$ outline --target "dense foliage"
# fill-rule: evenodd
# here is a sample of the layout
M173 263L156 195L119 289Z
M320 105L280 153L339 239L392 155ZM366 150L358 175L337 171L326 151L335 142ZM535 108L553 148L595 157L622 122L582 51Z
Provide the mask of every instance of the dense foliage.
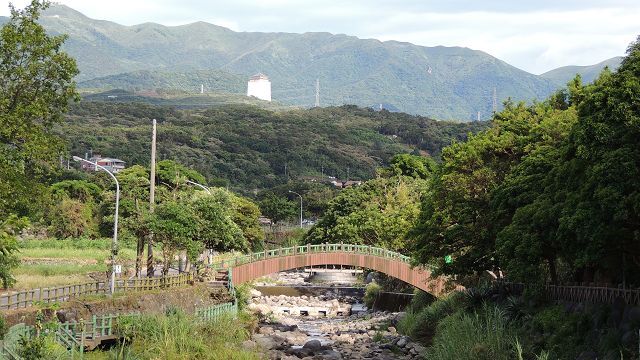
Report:
M152 118L158 119L158 158L163 159L176 159L203 174L211 184L228 186L247 193L254 189L272 188L307 175L357 179L372 178L377 168L398 153L417 151L437 157L443 147L455 140L464 140L469 132L476 132L486 127L485 123L465 123L438 122L427 118L347 106L336 108L322 108L276 112L245 105L231 105L202 110L183 110L142 104L83 102L71 109L66 121L59 129L59 134L69 141L71 153L84 154L92 150L94 154L120 158L130 164L148 164L150 157L149 142Z
M306 241L312 243L337 243L342 242L377 246L400 252L407 252L407 233L414 226L420 212L420 200L423 193L427 188L427 179L430 175L431 168L436 166L429 159L405 154L393 158L389 167L381 170L381 177L365 182L361 185L345 189L328 203L328 207L320 221L307 234Z
M438 168L430 190L423 200L421 219L411 235L416 240L415 255L419 262L437 264L440 272L448 274L464 274L492 270L496 276L503 274L514 280L627 282L640 276L640 184L637 180L640 173L640 63L640 40L631 45L617 72L604 71L594 83L584 86L579 77L570 82L566 91L560 91L546 101L528 106L507 102L503 111L495 115L491 128L443 150L442 163ZM445 262L446 255L452 255L453 262Z
M11 7L11 18L0 30L0 218L5 218L11 213L23 215L39 211L38 202L32 200L40 198L44 187L39 180L44 179L56 162L64 147L63 143L51 133L52 127L61 121L69 103L76 95L74 77L78 72L75 61L61 50L65 36L49 36L37 21L42 10L48 6L49 2L33 0L23 11Z

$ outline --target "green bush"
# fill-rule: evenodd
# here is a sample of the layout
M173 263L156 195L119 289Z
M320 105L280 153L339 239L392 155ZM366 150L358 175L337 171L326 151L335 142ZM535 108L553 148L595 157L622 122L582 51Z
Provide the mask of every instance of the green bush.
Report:
M413 298L409 306L409 310L416 312L421 310L425 308L435 302L437 298L430 294L424 291L417 289Z
M502 310L497 307L485 304L477 311L471 314L459 312L451 316L446 317L438 324L436 333L432 345L427 351L426 358L436 360L448 360L452 359L467 360L510 360L516 358L517 354L515 348L514 329L509 326Z
M372 282L366 285L364 297L364 302L368 308L372 309L375 302L379 294L382 290L382 287L376 283Z
M4 339L4 335L6 334L8 330L8 325L7 327L6 321L3 315L1 313L0 315L0 340L3 339Z
M439 322L446 317L454 313L463 309L465 305L463 293L455 292L446 297L436 300L428 306L419 311L409 311L407 315L400 321L399 326L400 331L418 340L428 343L434 335Z
M241 311L244 310L249 303L251 295L250 294L252 287L249 283L244 283L235 287L236 294L236 300L238 305L238 309Z
M28 339L24 337L19 340L17 354L22 358L26 360L39 360L62 359L68 358L68 354L66 348L57 343L53 334L49 335L42 335Z

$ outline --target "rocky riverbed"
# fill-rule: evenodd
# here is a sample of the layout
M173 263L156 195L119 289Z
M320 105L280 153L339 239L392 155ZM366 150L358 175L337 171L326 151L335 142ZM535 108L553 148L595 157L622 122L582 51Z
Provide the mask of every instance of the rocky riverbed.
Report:
M351 309L362 308L357 299L352 297L334 298L330 294L320 297L259 296L254 292L255 296L248 307L257 313L263 321L253 339L243 343L246 348L257 349L265 353L269 359L281 359L285 360L304 359L326 360L345 359L417 359L424 353L424 348L407 337L398 334L395 326L404 313L374 312L363 311L357 314L351 314ZM301 309L315 308L327 309L327 313L312 314L312 312L299 314ZM285 307L299 310L286 313L281 310ZM340 308L343 312L338 316Z

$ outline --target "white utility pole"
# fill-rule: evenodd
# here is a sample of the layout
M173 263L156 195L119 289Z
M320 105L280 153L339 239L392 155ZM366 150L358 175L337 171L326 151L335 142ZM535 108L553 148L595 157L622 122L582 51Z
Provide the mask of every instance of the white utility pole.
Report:
M320 105L320 90L319 79L316 79L316 94L315 103L315 107L319 107Z

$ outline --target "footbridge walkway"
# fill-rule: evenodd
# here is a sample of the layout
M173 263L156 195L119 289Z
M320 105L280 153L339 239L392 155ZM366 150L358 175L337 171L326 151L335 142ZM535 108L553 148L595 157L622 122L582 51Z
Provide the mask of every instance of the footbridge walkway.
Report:
M381 248L363 245L343 244L320 244L318 245L306 245L275 249L241 256L209 265L209 267L224 273L229 278L232 273L232 283L236 285L254 280L263 276L283 271L321 265L340 265L371 269L403 281L415 287L428 292L435 296L441 295L445 290L446 277L433 277L430 268L412 266L410 258L401 254Z

